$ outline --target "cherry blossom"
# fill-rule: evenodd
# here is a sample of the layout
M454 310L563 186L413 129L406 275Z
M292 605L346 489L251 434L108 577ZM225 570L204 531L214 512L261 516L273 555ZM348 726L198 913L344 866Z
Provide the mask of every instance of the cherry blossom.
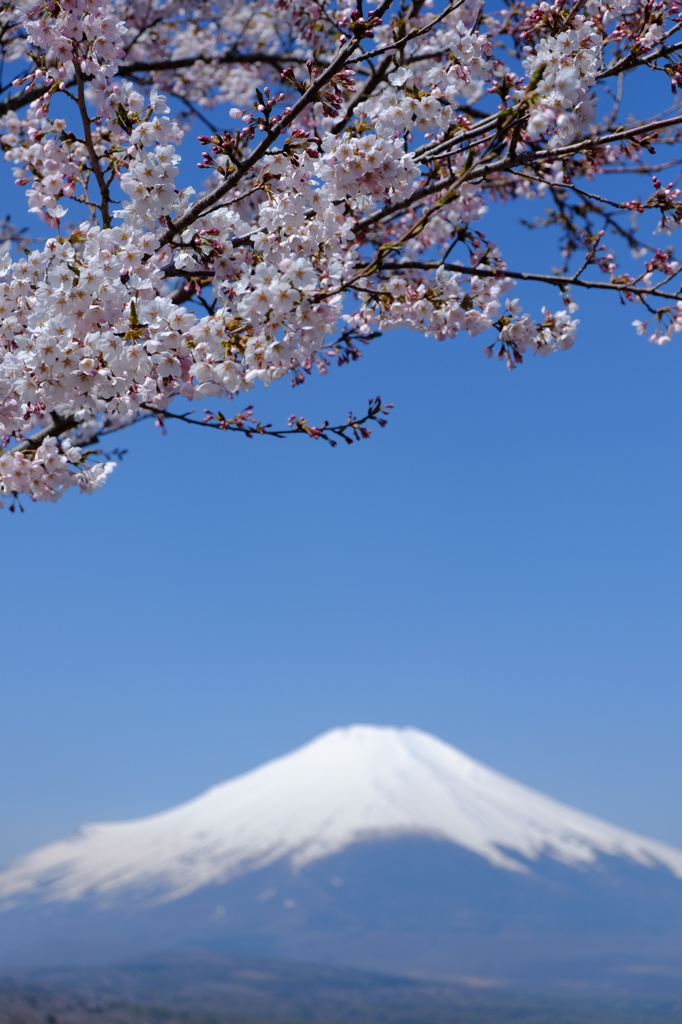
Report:
M0 490L13 508L22 495L52 502L73 487L89 493L100 486L114 467L104 438L146 416L254 433L280 433L245 413L190 415L171 402L222 400L283 379L300 384L311 371L358 359L363 344L390 328L407 328L429 339L480 338L483 350L513 368L527 357L566 351L578 337L577 296L582 289L600 290L639 307L634 329L659 346L682 330L681 262L653 236L674 237L682 219L682 195L674 181L682 113L675 98L682 81L680 3L637 0L524 3L501 9L480 0L383 0L373 8L332 0L202 0L190 7L175 0L22 0L4 13L0 46L14 81L0 104L0 144L35 226L30 237L7 226L0 241ZM511 199L525 207L525 221L560 233L556 267L519 263L494 239L497 210ZM316 429L298 417L288 430L327 440L363 438L389 408L373 399L366 417ZM650 81L662 112L638 115L631 100ZM546 287L545 304L521 293L528 280ZM198 136L203 181L186 164ZM428 340L419 365L428 365Z

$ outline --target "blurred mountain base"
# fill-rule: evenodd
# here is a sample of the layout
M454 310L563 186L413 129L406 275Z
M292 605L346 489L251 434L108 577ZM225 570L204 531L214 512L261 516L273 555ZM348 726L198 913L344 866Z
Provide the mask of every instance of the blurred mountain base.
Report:
M471 977L456 983L431 982L364 971L261 958L193 951L148 957L135 963L101 967L51 969L0 979L0 1024L513 1024L678 1024L682 1017L682 997L597 997L572 991L561 996L530 996L489 979Z

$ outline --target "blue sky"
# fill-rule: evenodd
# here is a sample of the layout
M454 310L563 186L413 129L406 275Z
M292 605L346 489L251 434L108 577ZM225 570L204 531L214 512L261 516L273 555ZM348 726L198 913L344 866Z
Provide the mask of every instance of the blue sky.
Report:
M396 405L388 427L363 444L333 450L303 438L250 440L177 425L165 435L144 423L124 436L129 453L100 494L68 497L56 506L29 506L23 515L1 514L6 587L2 599L3 667L0 691L0 861L63 834L86 821L130 817L160 810L335 726L357 721L414 725L430 730L498 769L581 808L659 838L682 845L679 788L682 767L679 622L680 614L680 344L655 350L628 327L634 311L592 298L581 307L582 333L575 349L510 371L480 354L484 338L438 342L402 334L377 341L360 362L293 390L283 383L255 396L258 412L278 423L291 411L340 418L376 393Z

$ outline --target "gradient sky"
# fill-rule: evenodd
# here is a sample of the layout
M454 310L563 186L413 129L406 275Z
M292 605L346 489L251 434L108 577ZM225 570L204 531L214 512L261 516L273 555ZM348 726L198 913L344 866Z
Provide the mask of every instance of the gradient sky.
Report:
M285 382L250 394L262 419L281 424L290 412L339 420L377 394L396 405L388 427L363 444L331 450L320 442L229 436L176 424L165 435L146 422L115 439L130 451L103 490L92 497L71 494L56 506L28 505L24 514L0 513L4 575L1 624L4 657L0 682L0 862L91 821L133 817L164 809L337 725L359 722L419 726L515 778L613 822L682 846L681 558L682 342L656 350L628 326L639 311L609 297L580 296L581 337L572 352L529 361L513 373L480 354L487 337L439 342L402 333L375 342L360 362L293 390ZM544 270L550 263L548 236L520 234L513 221L529 209L498 210L503 247L511 266ZM538 289L519 292L530 312L558 298Z

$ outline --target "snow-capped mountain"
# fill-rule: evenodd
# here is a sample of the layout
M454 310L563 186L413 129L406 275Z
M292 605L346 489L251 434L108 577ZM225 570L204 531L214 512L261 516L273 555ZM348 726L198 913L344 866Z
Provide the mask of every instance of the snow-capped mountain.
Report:
M76 835L31 852L0 872L0 968L111 962L165 950L200 949L364 967L441 979L474 975L537 983L629 985L682 985L682 851L577 811L492 770L431 735L418 730L355 725L330 731L287 755L219 785L175 809L134 821L86 825Z
M175 900L210 884L219 884L285 860L295 871L361 842L403 836L419 836L446 841L473 852L501 870L527 872L527 862L546 855L568 865L593 864L600 855L623 858L646 867L664 867L682 879L682 851L609 824L553 800L490 769L437 738L420 730L358 725L332 730L289 754L217 786L185 804L159 814L134 821L85 825L77 835L25 855L0 874L0 899L6 906L25 894L39 894L42 901L73 901L88 896L108 897L132 889L148 891L156 899Z

